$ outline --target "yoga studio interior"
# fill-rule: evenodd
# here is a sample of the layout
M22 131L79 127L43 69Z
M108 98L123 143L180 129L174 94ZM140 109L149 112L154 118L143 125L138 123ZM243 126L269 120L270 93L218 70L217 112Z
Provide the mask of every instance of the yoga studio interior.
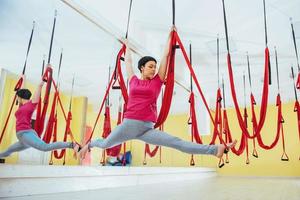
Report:
M0 199L13 200L61 200L70 199L99 200L262 200L300 200L300 0L103 0L0 0Z

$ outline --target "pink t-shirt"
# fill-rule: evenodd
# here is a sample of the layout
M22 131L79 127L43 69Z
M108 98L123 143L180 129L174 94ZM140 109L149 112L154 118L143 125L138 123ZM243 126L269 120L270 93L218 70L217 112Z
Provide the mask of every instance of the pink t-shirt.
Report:
M134 119L144 121L150 121L155 123L157 119L157 107L156 102L158 97L160 93L163 82L157 74L150 80L141 80L139 79L135 76L132 77L129 83L129 98L126 112L124 114L124 118L130 119Z
M24 104L19 106L18 110L15 112L16 122L16 130L17 132L23 130L27 130L32 129L31 124L31 118L34 111L37 105L37 103L32 103L32 101L30 101Z

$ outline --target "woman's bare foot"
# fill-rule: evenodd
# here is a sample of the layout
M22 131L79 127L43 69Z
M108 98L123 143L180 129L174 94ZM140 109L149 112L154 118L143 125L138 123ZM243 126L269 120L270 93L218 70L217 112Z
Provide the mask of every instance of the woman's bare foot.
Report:
M88 151L90 150L89 145L91 143L88 143L84 146L83 146L79 152L79 155L80 159L84 159Z
M73 142L73 158L76 159L78 158L78 153L80 146L75 142Z
M225 149L229 149L228 150L232 148L236 145L237 141L237 140L232 141L234 142L228 143L226 144L227 148L226 148L224 144L219 144L218 146L218 150L216 156L216 157L221 158L223 156Z

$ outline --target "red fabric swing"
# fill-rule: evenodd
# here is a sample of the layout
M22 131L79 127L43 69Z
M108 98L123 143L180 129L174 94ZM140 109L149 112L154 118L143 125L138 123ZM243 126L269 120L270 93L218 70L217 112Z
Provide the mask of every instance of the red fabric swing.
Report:
M152 150L150 149L150 145L146 143L145 142L144 155L143 165L146 165L147 163L146 158L148 154L152 159L157 153L159 149L159 157L160 163L162 162L161 159L161 148L162 150L161 146L154 146L156 147ZM162 124L159 128L160 131L164 131L164 124ZM162 100L163 102L164 91L162 88Z
M229 75L231 90L233 100L237 116L239 125L243 133L244 134L245 134L247 138L251 138L252 139L260 135L260 132L263 126L265 121L267 108L268 98L268 93L269 73L269 66L268 68L269 60L269 51L268 47L266 47L265 52L265 67L264 78L263 91L261 107L260 112L260 116L257 127L256 127L254 132L255 134L251 136L247 129L243 120L243 118L239 108L239 105L237 100L234 82L233 77L233 73L231 63L230 53L228 53L227 58L227 60Z
M58 92L55 92L53 98L51 110L48 121L45 133L43 137L43 139L46 143L50 143L51 140L53 135L53 131L57 132L56 131L56 129L54 129L54 127L57 123L56 106L57 104Z
M161 159L161 146L154 146L156 147L152 150L150 149L150 145L146 143L145 146L144 152L144 156L143 165L146 165L147 163L146 159L147 155L151 157L152 159L157 153L159 149L159 157L160 163L162 162ZM163 123L159 128L160 131L163 131L164 130L163 125Z
M111 125L110 114L110 110L109 105L106 105L105 110L105 112L104 117L105 115L104 121L102 137L105 138L107 138L111 132ZM113 147L105 149L105 151L103 151L102 158L100 162L101 164L105 164L105 158L107 153L108 156L112 156L115 157L119 155L121 150L122 144L120 144ZM122 113L120 112L118 112L118 118L117 125L119 125L121 123ZM105 153L106 151L106 154Z
M63 163L63 165L65 165L66 149L62 149L59 154L58 150L55 150L51 152L51 157L49 163L50 165L53 164L53 154L55 158L58 159L64 158ZM67 137L70 132L71 128L70 127L72 118L72 114L69 110L68 114L66 124L64 135L63 142L65 142L67 141ZM55 115L54 127L53 134L53 138L52 142L57 142L57 116Z
M48 107L50 93L52 81L52 68L47 67L43 76L43 79L46 83L46 89L43 100L42 99L43 104L41 106L43 107L39 110L41 111L37 116L34 128L40 138L41 134L42 135L44 128L44 124L47 111Z
M253 93L251 92L250 96L251 106L251 110L252 116L251 120L252 124L252 128L253 134L251 135L254 135L255 131L255 127L257 127L257 123L256 116L255 112L254 107L256 104L256 103ZM252 155L257 158L258 158L258 154L256 149L256 145L255 138L253 138L253 150Z
M231 59L229 48L228 37L227 24L226 17L224 0L222 0L224 19L225 32L226 36L227 52L227 61L230 84L230 85L232 97L234 104L239 125L241 129L243 134L248 138L254 138L258 135L259 135L262 128L264 124L266 116L268 99L268 95L269 89L268 85L270 81L270 61L269 50L267 44L266 20L265 3L264 1L264 11L265 33L266 44L265 53L265 63L264 76L264 80L261 105L260 113L260 117L258 121L258 124L254 131L254 134L251 136L247 129L243 120L243 117L240 111L240 108L237 100L234 81L232 68Z
M72 133L71 128L72 113L71 112L71 101L70 104L69 110L67 114L67 116L62 104L57 86L54 80L52 80L52 83L54 87L55 91L53 98L51 110L46 130L43 139L46 143L53 142L57 142L57 127L58 123L57 116L57 104L60 107L63 114L63 116L66 122L66 125L64 133L63 142L67 142L67 137L70 136L71 141L79 145L79 144L75 139ZM49 163L50 165L53 164L53 154L56 159L59 159L64 158L63 162L63 166L65 163L66 149L60 150L60 154L58 149L51 152L51 157Z
M260 134L258 135L257 136L257 140L259 145L264 149L269 150L275 147L278 142L280 137L280 132L282 136L283 146L283 151L282 160L288 159L288 157L285 151L285 147L284 136L283 126L284 120L282 116L282 106L280 94L278 94L276 100L276 106L278 107L277 112L277 129L275 138L273 142L269 145L264 144L264 143ZM253 116L254 127L256 123L255 113L256 112L252 111L254 118Z

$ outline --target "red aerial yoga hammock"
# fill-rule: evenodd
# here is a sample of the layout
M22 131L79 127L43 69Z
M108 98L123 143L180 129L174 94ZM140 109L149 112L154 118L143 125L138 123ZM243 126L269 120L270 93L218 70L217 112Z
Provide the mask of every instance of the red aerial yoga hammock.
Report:
M107 103L105 108L104 121L102 137L105 138L107 138L111 132L111 123L110 112L109 103ZM121 150L122 144L120 144L115 146L114 147L108 148L103 151L102 158L100 163L104 165L105 163L105 150L108 156L112 156L115 157L119 155ZM119 125L122 121L122 112L120 109L118 112L118 118L117 125Z
M46 90L45 95L43 101L43 105L40 104L38 107L37 111L37 115L34 128L40 138L44 130L44 124L47 111L48 107L48 104L52 81L52 70L51 68L47 68L43 76L43 80L48 83L46 85ZM46 63L50 64L51 58L52 47L55 29L55 28L57 12L55 9L54 23L53 21L53 24L51 37L49 50L48 57L48 62ZM40 101L41 103L41 98Z
M174 40L175 45L177 42L181 50L185 60L188 68L189 68L191 75L200 95L208 113L212 122L214 126L215 127L217 126L217 122L214 119L212 115L208 106L208 104L205 98L199 83L188 57L183 45L177 33L177 32L174 31L172 34L174 38L175 42ZM220 134L220 132L215 128L213 137L212 144L214 141L216 136L218 136L221 142L226 146L226 145Z
M43 139L46 143L54 142L57 142L57 126L58 122L57 117L57 108L58 102L62 111L64 118L66 122L66 125L64 133L63 142L66 142L67 140L68 135L70 135L71 140L77 144L78 144L75 140L71 130L71 125L72 115L71 111L72 99L72 95L71 97L69 106L69 110L67 116L60 99L59 92L57 85L56 85L54 80L52 79L50 84L53 84L55 91L53 97L52 105L50 114L49 118ZM64 165L65 163L66 149L62 149L59 154L57 149L51 152L51 157L49 163L50 165L53 164L53 154L56 159L60 159L64 157L63 164ZM58 75L58 79L59 77L61 67L62 59L62 52L61 52L59 66ZM73 76L72 87L72 92L73 90L74 82L74 78Z
M71 111L72 107L72 100L74 84L74 78L73 76L72 85L72 89L71 96L69 104L69 108L67 116L66 117L65 111L62 105L59 94L59 89L54 80L52 80L55 90L52 103L52 106L47 126L43 139L46 143L49 143L52 139L52 142L57 142L57 127L58 123L57 116L57 106L59 102L59 104L61 109L65 120L66 121L66 125L64 133L63 142L66 142L67 140L68 135L70 135L71 140L77 144L79 145L75 140L71 130L71 125L72 115ZM63 161L63 165L65 165L66 151L66 149L62 149L59 154L59 150L55 150L51 152L51 157L49 163L51 166L53 163L53 154L56 159L58 159L64 158ZM58 74L58 82L61 68L63 53L61 50L59 65Z
M58 87L54 84L55 91L53 99L51 112L49 118L45 135L47 139L47 141L43 140L49 143L52 138L52 142L57 142L57 127L58 123L57 116L57 109L59 94ZM73 76L72 85L72 89L68 112L66 121L66 125L64 133L63 142L66 142L67 140L68 135L72 135L71 128L72 112L71 114L72 104L72 99L74 84L74 78ZM64 158L63 161L63 165L65 165L66 151L66 149L62 149L59 154L57 149L51 152L51 157L49 163L50 165L53 164L53 154L56 159L58 159ZM58 73L58 80L59 82L60 68L61 70L62 58L63 54L61 51L60 57ZM75 142L73 136L72 137L72 142ZM63 110L63 108L61 105L61 109Z
M71 129L70 127L72 118L72 114L70 109L69 109L66 121L66 125L63 140L63 142L66 142L67 140L68 135L71 134ZM64 166L65 164L66 149L63 149L59 154L57 149L51 152L51 157L49 163L50 165L53 164L53 154L56 159L60 159L64 157L63 164ZM52 139L52 142L57 142L57 114L55 113L53 122L52 123L53 125L51 126L54 126L52 130L50 131L53 131L48 133L52 133L52 138L49 139ZM55 93L56 99L53 100L56 102L57 102L58 95L56 91ZM54 116L50 116L49 119L53 117ZM50 122L51 123L52 122L48 121L48 126ZM48 127L46 131L47 133L48 131Z
M243 134L248 138L254 138L261 134L260 133L265 121L268 101L268 89L269 89L268 85L271 79L270 78L270 71L269 50L267 45L266 24L266 16L265 19L265 35L266 39L265 58L265 65L264 76L263 93L262 97L260 113L260 117L257 125L254 131L254 134L251 136L247 129L244 122L243 117L240 111L239 106L236 95L233 73L231 62L231 58L229 49L228 36L226 17L225 9L224 0L222 0L223 4L224 22L225 26L225 30L227 47L227 58L228 70L230 82L231 91L234 104L238 120L238 122Z
M278 94L276 100L276 106L278 107L277 120L277 128L275 140L270 144L272 145L267 145L263 143L262 139L260 134L257 135L257 140L259 145L263 148L268 150L274 148L277 143L279 142L280 132L282 136L283 148L283 153L281 159L281 160L286 161L290 160L289 159L286 153L285 148L284 136L283 125L284 121L282 115L282 108L281 99L279 91L279 77L278 70L277 53L275 49L276 64L277 74ZM252 118L253 128L254 130L257 128L257 124L256 115L254 109L255 102L253 94L251 92L251 102ZM254 152L253 150L253 154L255 157L259 157L257 155L256 149Z
M76 144L80 145L75 139L72 132L71 128L71 124L72 116L71 109L72 105L71 104L72 100L72 96L70 100L70 101L68 114L66 116L66 113L64 109L63 105L61 101L59 93L58 88L54 80L52 80L53 85L55 90L55 94L57 94L57 102L59 103L59 107L60 107L63 114L63 116L66 122L66 126L64 136L63 142L67 141L67 136L70 136L71 141L76 143ZM57 159L59 159L63 156L61 155L65 156L65 153L58 154L58 150L54 150L54 154ZM55 143L57 134L54 133L53 136L53 143L54 141ZM73 78L72 85L74 85L74 80ZM64 152L66 151L62 150L60 151ZM57 130L56 128L53 130ZM56 120L57 122L57 119ZM56 156L57 155L59 156Z
M63 142L66 142L67 140L68 135L72 135L72 134L71 129L71 123L72 117L71 108L72 98L71 96L70 102L69 109L66 121L66 125L64 133ZM50 162L48 163L52 164L52 156L53 154L56 159L62 159L60 158L64 157L63 164L64 165L65 163L66 149L63 149L59 154L57 150L52 151L51 156ZM57 142L57 112L55 115L54 128L53 137L52 142ZM57 93L57 98L56 103L58 100L58 92L55 92L56 95ZM74 143L74 137L72 136L72 140ZM73 82L74 84L74 81Z
M281 97L279 91L279 77L278 70L277 53L275 49L276 66L277 74L277 78L278 92L276 100L277 112L277 127L276 136L273 142L269 145L264 144L264 143L260 134L257 135L257 140L259 145L263 148L267 150L274 148L278 142L281 134L282 138L283 149L283 153L281 159L283 161L288 161L289 159L286 153L285 148L284 133L283 126L284 120L282 114L282 106ZM252 104L252 113L253 119L252 117L253 123L254 130L257 126L256 116L255 113L254 108L254 104Z
M3 129L2 129L0 137L0 145L2 141L2 140L8 124L13 108L15 104L17 105L18 103L16 102L17 96L16 94L15 94L11 105L9 109L9 112L6 118ZM30 50L31 45L34 31L35 23L33 20L33 25L29 41L27 51L25 60L22 72L22 75L25 75L25 73L27 65L27 61ZM22 77L20 77L15 86L14 91L17 92L21 87L24 81Z
M57 104L59 93L59 92L60 91L56 90L53 97L52 105L50 114L47 125L45 133L43 137L43 139L46 143L50 143L50 142L53 136L54 137L56 138L57 130ZM58 80L59 82L59 78L62 61L62 57L63 55L61 51L60 57L58 73ZM51 155L51 162L52 160L52 153Z

